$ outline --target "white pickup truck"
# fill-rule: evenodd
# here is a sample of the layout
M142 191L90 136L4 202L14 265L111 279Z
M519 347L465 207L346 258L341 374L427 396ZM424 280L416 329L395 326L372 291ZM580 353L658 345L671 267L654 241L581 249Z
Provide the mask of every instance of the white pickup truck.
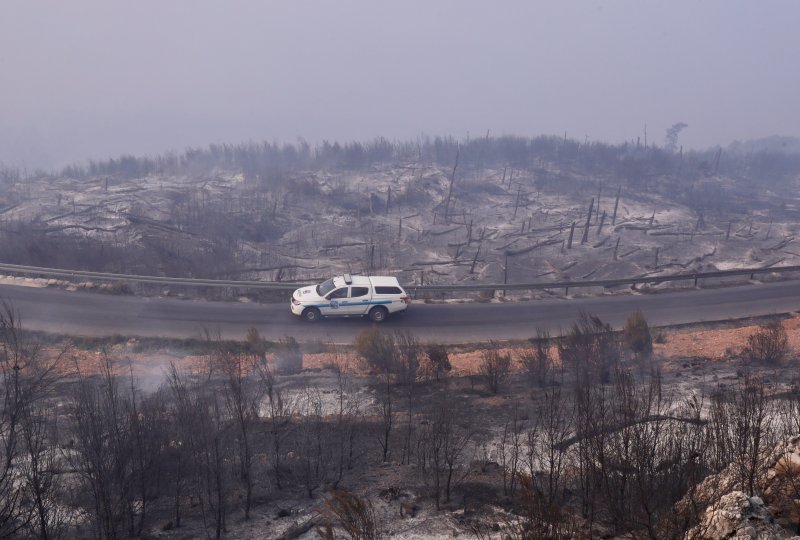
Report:
M292 293L291 312L307 322L315 322L324 317L368 316L372 321L377 323L385 321L389 314L404 311L409 307L410 299L395 277L383 276L353 276L346 274L329 279L321 284L297 289Z

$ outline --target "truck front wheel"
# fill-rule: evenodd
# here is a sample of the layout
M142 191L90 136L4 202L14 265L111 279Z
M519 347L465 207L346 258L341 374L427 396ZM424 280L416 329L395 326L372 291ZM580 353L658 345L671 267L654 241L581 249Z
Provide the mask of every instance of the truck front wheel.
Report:
M302 313L302 319L306 322L317 322L322 317L320 312L317 308L311 307L305 309Z
M369 317L371 321L377 323L381 323L385 321L388 315L388 312L386 308L381 306L373 307L369 312Z

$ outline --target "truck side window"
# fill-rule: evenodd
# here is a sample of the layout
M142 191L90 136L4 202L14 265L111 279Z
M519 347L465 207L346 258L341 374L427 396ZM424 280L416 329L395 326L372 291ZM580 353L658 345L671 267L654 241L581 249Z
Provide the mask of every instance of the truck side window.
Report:
M375 289L377 294L382 294L391 295L402 294L402 291L398 287L386 286L376 286Z
M347 287L343 287L335 290L328 295L327 299L347 298L348 294L348 289Z
M353 298L362 297L367 295L369 291L369 287L352 287L351 290L351 298Z

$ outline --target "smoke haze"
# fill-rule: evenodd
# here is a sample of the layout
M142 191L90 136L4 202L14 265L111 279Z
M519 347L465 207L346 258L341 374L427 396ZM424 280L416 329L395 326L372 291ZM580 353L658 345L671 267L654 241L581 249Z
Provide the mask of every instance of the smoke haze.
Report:
M516 1L486 2L456 0L385 2L352 1L320 2L211 1L207 0L112 2L105 0L58 2L6 0L0 6L0 162L27 167L50 167L123 153L148 154L217 142L252 140L360 140L374 137L413 138L423 134L482 135L486 133L527 135L568 133L571 138L619 142L643 137L646 124L649 140L663 145L665 129L677 122L688 123L680 142L694 149L774 134L800 135L799 80L795 56L800 47L796 24L800 17L800 4L786 0L766 3L727 1L648 3L634 1L573 3Z

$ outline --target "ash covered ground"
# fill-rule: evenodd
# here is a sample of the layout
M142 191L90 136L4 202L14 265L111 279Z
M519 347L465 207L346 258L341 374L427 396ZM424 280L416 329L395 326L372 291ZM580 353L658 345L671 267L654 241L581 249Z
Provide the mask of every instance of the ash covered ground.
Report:
M505 149L503 138L459 144L452 141L436 154L402 152L399 146L381 159L363 159L356 165L311 159L275 168L273 153L261 148L262 162L248 165L240 158L223 162L132 158L135 167L122 160L69 168L56 175L19 175L6 170L0 183L0 261L11 263L140 274L278 281L308 281L343 272L393 274L408 284L516 283L617 278L799 264L800 250L793 247L798 227L798 169L792 158L730 154L721 152L685 154L629 145L612 146L546 139L527 140L522 157Z

